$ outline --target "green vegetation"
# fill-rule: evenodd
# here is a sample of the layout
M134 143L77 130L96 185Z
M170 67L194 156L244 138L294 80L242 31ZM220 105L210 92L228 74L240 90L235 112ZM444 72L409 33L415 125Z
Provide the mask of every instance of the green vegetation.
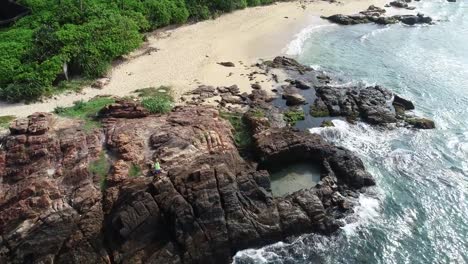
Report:
M59 107L55 108L54 112L58 115L65 117L80 119L85 121L84 129L88 131L94 128L99 127L99 122L95 120L98 112L104 107L115 102L115 100L111 98L105 97L101 97L92 99L87 102L81 101L76 101L72 107Z
M31 14L21 19L9 28L0 31L0 99L11 101L33 101L44 95L49 95L69 85L63 83L60 87L56 85L66 79L64 69L66 65L68 77L96 78L105 74L113 60L134 50L144 41L143 33L170 24L180 24L189 20L201 20L215 17L224 12L262 4L270 4L274 0L19 0L19 3L31 9Z
M8 116L0 116L0 128L8 128L9 124L14 120L17 118L14 116L10 116L6 115Z
M251 116L257 118L261 118L265 117L265 111L263 109L257 108L255 108L249 111L249 112Z
M98 177L99 179L101 190L104 190L106 187L107 174L108 174L110 167L110 166L104 153L105 152L102 152L99 157L100 158L90 163L89 168L90 173L94 174L93 175Z
M305 119L305 115L302 109L292 109L283 113L283 118L289 125L294 126L297 122L298 121L303 120Z
M135 91L138 95L138 96L142 98L141 102L142 106L146 108L149 112L154 114L159 113L167 113L172 110L174 101L172 95L171 88L166 86L161 86L157 88L153 87L139 89Z
M163 96L172 97L172 91L171 87L167 86L161 86L157 88L155 87L150 87L146 88L138 89L134 91L138 96L143 98L146 97L152 97Z
M310 106L310 115L314 117L326 117L330 115L330 114L327 108L325 107L321 108L323 107L316 106L315 104Z
M249 126L245 121L242 114L238 113L220 112L220 116L230 122L234 129L234 140L237 147L241 150L245 150L249 148L252 144L252 140L251 131Z
M132 165L130 167L129 172L129 176L135 178L133 177L137 177L141 175L141 168L137 165L132 163Z

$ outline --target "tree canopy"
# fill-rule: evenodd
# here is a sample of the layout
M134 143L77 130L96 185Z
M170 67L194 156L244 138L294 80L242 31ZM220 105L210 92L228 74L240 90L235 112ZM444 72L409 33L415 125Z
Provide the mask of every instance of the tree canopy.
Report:
M99 77L106 73L114 59L126 54L139 47L143 40L143 33L154 29L172 24L184 24L188 19L197 20L202 20L214 17L221 13L252 6L270 3L274 0L21 0L17 2L31 9L31 14L19 20L15 24L8 28L0 30L0 99L11 101L29 101L54 92L55 86L59 81L63 80L63 67L66 63L71 74L89 78Z

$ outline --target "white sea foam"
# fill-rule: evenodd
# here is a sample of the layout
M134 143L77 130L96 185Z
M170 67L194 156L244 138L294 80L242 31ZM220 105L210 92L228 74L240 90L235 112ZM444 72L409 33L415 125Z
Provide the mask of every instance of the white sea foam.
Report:
M379 216L380 207L380 203L378 199L364 194L360 194L359 199L359 205L355 209L355 214L351 216L355 221L347 224L342 228L346 235L351 236L349 235L354 235L358 227L365 225L372 221L373 219L377 219Z
M370 31L372 32L367 33L360 37L360 41L363 42L368 40L369 38L374 37L387 31L390 29L390 25L387 25L387 26Z
M304 44L313 34L314 33L324 28L337 27L337 25L333 24L315 25L315 24L309 26L305 28L297 34L295 35L294 40L293 40L283 49L283 53L287 55L294 56L301 54L303 49Z

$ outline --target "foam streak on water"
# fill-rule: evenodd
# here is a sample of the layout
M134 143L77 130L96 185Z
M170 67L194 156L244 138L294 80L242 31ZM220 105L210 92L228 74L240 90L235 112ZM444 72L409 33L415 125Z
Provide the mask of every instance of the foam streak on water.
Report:
M335 27L318 30L301 39L300 52L297 57L303 63L315 65L344 79L356 82L377 83L415 102L417 108L415 113L435 119L437 130L417 131L402 128L384 129L361 123L351 125L341 120L334 120L335 128L313 128L310 133L319 133L328 141L354 151L362 158L367 168L376 178L377 186L359 198L359 204L355 209L355 214L347 219L349 223L335 236L306 235L286 243L279 243L261 249L238 252L234 263L468 263L468 46L468 11L465 0L449 3L444 0L423 0L412 4L417 6L419 11L439 19L436 25L425 27L362 25L347 27Z

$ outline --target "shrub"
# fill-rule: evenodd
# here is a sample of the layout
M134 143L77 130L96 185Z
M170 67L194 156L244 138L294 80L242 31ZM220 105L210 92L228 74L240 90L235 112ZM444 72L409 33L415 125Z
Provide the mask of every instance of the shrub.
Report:
M257 6L262 4L261 0L247 0L248 7L249 6Z
M166 113L172 111L174 101L172 95L172 91L170 87L166 86L161 86L157 88L151 87L136 90L137 95L142 98L141 102L142 106L154 114L157 113Z
M16 118L17 117L8 115L6 116L0 116L0 128L7 128L12 121L16 119Z
M154 97L147 97L143 98L141 102L142 106L146 108L149 112L154 114L157 113L167 113L171 111L173 107L173 103L171 99L168 97L161 96L158 96Z
M165 26L171 24L178 24L186 22L189 16L189 12L187 9L183 0L147 0L145 3L147 11L148 19L153 26L154 27L158 27Z
M99 179L101 190L105 190L106 186L107 175L110 169L110 166L104 153L102 152L99 157L100 158L90 163L89 168L89 172Z
M19 20L11 27L0 31L0 99L12 101L29 101L37 99L42 96L54 93L54 84L60 83L64 64L66 63L71 74L94 78L105 74L114 59L130 52L139 46L144 38L141 32L171 24L178 24L186 22L189 17L195 20L202 20L217 16L221 13L256 5L270 3L274 0L120 0L116 1L90 0L19 0L19 3L31 9L31 14Z
M58 107L53 110L57 115L65 117L72 118L80 119L84 121L83 129L86 131L91 131L91 130L100 126L100 123L96 119L97 113L104 107L115 102L115 100L111 98L105 97L91 99L87 102L82 101L76 101L72 107Z

